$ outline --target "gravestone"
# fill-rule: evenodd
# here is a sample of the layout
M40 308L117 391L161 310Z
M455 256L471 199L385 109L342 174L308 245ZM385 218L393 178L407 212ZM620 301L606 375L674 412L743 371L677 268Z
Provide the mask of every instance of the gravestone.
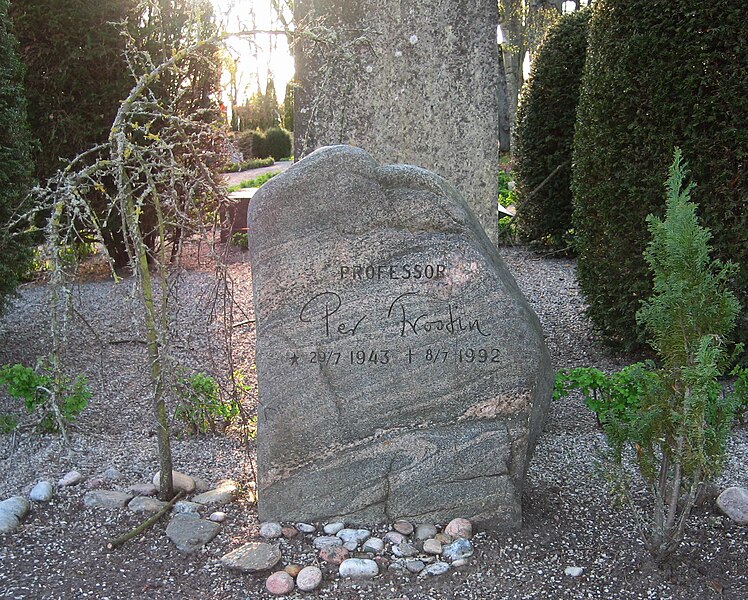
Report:
M497 0L413 0L406 3L399 0L296 0L294 7L296 23L304 23L315 35L299 36L295 46L296 75L294 132L296 157L302 157L322 145L348 144L364 148L380 163L411 163L435 172L457 187L494 243L498 236L497 177L500 103L499 84L500 61L497 42L498 8Z
M262 521L343 521L353 523L391 522L400 517L417 522L445 522L460 515L484 525L512 528L520 526L522 481L551 396L552 373L539 322L474 216L454 188L434 173L412 166L381 166L364 151L344 145L322 148L262 186L250 204L248 221L257 329L256 359L259 389L257 450L259 515Z

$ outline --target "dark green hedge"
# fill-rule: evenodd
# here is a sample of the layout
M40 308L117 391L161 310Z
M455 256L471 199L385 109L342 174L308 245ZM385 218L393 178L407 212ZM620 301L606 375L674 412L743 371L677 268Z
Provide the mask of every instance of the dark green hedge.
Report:
M0 0L0 310L31 264L31 241L27 236L19 237L19 228L9 226L17 211L23 212L22 204L30 185L33 166L31 158L32 145L26 115L26 104L23 91L23 70L17 54L18 45L10 26L8 15L8 0Z
M573 192L579 278L593 322L612 342L631 347L638 339L634 316L642 299L650 294L651 282L642 254L647 240L646 215L651 212L661 217L664 206L664 183L674 146L680 146L698 186L693 195L705 224L712 230L716 257L737 261L742 268L734 286L743 307L738 327L740 339L748 340L748 148L748 3L719 0L706 3L687 0L598 0L590 25L589 44L579 103L574 148Z
M585 60L588 26L590 10L583 10L563 16L549 32L533 60L530 79L523 89L517 114L517 124L515 132L515 174L520 205L518 222L519 232L524 240L541 241L553 247L568 247L568 231L572 228L571 157L580 82ZM532 196L527 196L554 172L555 173L545 186Z

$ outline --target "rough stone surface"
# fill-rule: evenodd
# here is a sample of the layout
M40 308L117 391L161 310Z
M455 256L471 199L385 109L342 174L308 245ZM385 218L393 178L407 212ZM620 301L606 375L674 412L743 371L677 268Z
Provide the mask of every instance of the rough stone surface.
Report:
M363 543L362 547L362 551L364 552L379 553L383 551L384 547L384 542L381 538L375 537L370 537Z
M83 500L85 506L112 510L124 508L128 503L133 498L131 494L117 491L103 490L94 490L88 492L84 495Z
M349 558L350 554L348 550L341 545L330 545L322 548L319 553L321 559L331 564L340 565L345 560Z
M338 532L335 536L342 540L344 547L351 551L356 550L364 541L370 537L371 533L369 530L363 529L353 529L347 528Z
M336 536L321 536L314 539L313 544L314 548L321 549L330 546L340 546L343 544L343 540Z
M158 488L154 484L150 483L138 483L129 487L127 491L136 496L155 496L158 492Z
M458 187L494 242L497 236L497 177L499 121L499 57L496 41L498 14L496 0L420 0L407 8L393 0L368 0L365 5L344 0L296 0L295 12L299 22L324 17L326 25L339 29L339 43L320 44L300 39L296 47L296 71L299 85L295 92L295 156L302 157L320 146L345 143L367 149L380 162L413 164L436 172Z
M191 553L197 551L208 543L217 535L220 530L220 524L213 522L204 520L193 514L177 514L172 517L166 529L166 535L175 545L180 552Z
M147 496L137 496L131 499L127 505L129 510L136 513L155 513L159 511L164 507L166 503L155 498Z
M49 502L52 498L54 494L54 489L51 483L47 481L40 481L31 489L29 496L30 500L37 502Z
M420 560L415 559L413 560L407 560L405 563L405 567L409 572L414 573L420 573L426 566L424 562Z
M266 581L266 588L272 595L283 596L292 592L294 588L294 580L289 574L284 571L279 571L270 575Z
M301 591L308 592L317 588L322 582L322 572L317 566L306 566L298 574L296 580L296 585Z
M325 534L332 536L336 535L340 531L345 528L345 524L342 522L335 522L324 525L323 530Z
M441 553L443 557L451 561L453 561L468 558L473 555L474 551L473 547L470 541L463 538L459 538L449 545L443 548Z
M275 522L266 522L261 524L259 532L261 537L268 539L274 539L279 538L282 534L283 529L279 523Z
M422 572L425 575L437 576L445 573L449 570L450 566L448 563L441 562L437 562L427 566Z
M473 534L471 522L464 518L455 518L450 521L444 529L444 533L454 538L461 538L470 539Z
M84 479L83 475L79 472L75 470L71 470L62 477L58 482L58 487L67 487L79 484Z
M281 559L281 552L277 545L261 542L252 541L228 553L221 558L222 564L228 568L244 572L251 573L268 570L275 566Z
M412 534L414 530L414 526L408 521L404 520L397 520L393 525L393 529L398 532L404 535L408 535Z
M194 479L187 475L177 471L172 471L173 486L174 490L179 490L183 491L187 494L190 494L195 491L196 484ZM160 471L154 474L152 480L153 485L155 485L158 491L160 488Z
M256 194L249 208L250 246L257 328L256 358L260 399L257 443L259 514L261 520L324 522L344 518L352 522L383 523L398 519L444 522L459 516L503 528L520 527L522 481L550 399L553 375L539 322L497 252L457 192L441 178L421 169L401 165L381 167L364 150L340 146L321 149L269 181Z
M731 487L726 489L718 496L716 501L717 505L722 512L732 520L741 525L748 525L748 489L740 487Z
M192 498L192 501L198 503L206 505L213 505L217 506L229 504L235 499L237 491L237 485L233 482L224 482L216 488L197 495Z
M434 525L428 524L420 524L416 527L415 536L416 539L421 541L426 540L432 538L437 535L437 529Z
M379 568L376 562L370 559L365 559L352 558L343 561L339 567L339 576L355 579L369 579L375 577L379 572Z
M0 502L0 533L7 533L19 527L23 519L30 510L30 504L29 500L22 496L14 496Z
M423 551L427 554L431 554L436 555L441 554L442 550L442 544L437 540L432 538L424 541L423 546Z
M199 514L201 510L205 508L203 504L198 503L184 500L180 500L174 504L172 509L172 513L177 514Z

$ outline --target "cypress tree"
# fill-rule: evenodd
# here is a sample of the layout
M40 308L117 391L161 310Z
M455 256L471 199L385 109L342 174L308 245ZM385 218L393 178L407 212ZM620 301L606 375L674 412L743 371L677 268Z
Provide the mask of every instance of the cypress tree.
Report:
M13 226L16 217L26 209L25 198L30 185L33 166L31 157L32 143L27 121L26 106L23 90L23 69L17 53L18 44L11 27L8 15L9 0L0 0L0 310L30 266L32 257L30 236L23 234L22 225Z

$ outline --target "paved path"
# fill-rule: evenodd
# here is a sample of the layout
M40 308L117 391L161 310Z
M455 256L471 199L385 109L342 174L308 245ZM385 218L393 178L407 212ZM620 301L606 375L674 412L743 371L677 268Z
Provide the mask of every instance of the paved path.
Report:
M232 186L266 173L273 172L280 172L284 171L292 165L293 161L279 161L270 166L258 168L235 173L226 173L224 176L228 186Z

